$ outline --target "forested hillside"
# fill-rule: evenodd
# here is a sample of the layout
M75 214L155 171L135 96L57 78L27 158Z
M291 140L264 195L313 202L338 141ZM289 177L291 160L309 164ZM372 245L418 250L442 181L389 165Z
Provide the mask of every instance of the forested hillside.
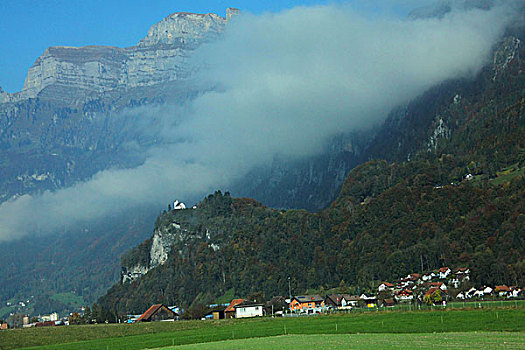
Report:
M219 191L207 197L193 209L164 212L157 218L155 235L176 237L166 261L135 280L116 284L98 303L107 312L120 313L140 312L153 303L180 304L187 305L211 302L224 295L244 296L259 291L268 297L287 294L288 277L292 277L292 290L303 294L308 288L333 287L342 283L362 289L372 288L377 281L398 278L412 272L421 272L445 266L467 266L471 268L475 285L502 283L523 285L525 280L525 98L524 51L516 33L505 39L495 51L494 60L474 80L450 81L428 91L406 107L392 114L367 153L373 157L387 160L369 160L351 171L343 185L339 196L329 208L317 213L300 210L276 210L250 199L232 197ZM148 266L151 260L152 243L150 239L123 258L123 266Z

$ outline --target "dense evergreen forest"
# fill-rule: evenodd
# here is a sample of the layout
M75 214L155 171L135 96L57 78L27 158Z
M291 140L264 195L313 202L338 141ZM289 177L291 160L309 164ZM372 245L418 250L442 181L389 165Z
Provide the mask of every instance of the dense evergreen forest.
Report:
M349 174L337 199L326 209L316 213L299 210L271 209L249 198L233 198L218 191L208 196L193 209L163 212L156 220L155 231L175 234L176 226L182 227L187 234L176 241L165 263L152 269L140 279L115 285L97 302L99 307L113 314L138 313L154 303L174 304L187 306L214 302L222 296L245 296L259 291L268 298L277 295L288 295L288 276L295 294L312 289L328 288L344 284L360 290L376 288L378 281L395 279L413 272L423 272L445 266L471 268L475 285L496 284L525 285L525 78L522 45L512 46L514 38L508 36L495 51L495 60L472 80L448 81L428 91L406 107L392 113L366 154L370 157ZM149 265L151 243L150 239L123 257L123 266ZM513 46L512 60L504 60Z

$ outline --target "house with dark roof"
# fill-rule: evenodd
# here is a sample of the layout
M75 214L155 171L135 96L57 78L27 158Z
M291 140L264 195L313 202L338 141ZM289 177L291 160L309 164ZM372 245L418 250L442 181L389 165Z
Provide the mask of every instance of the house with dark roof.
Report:
M154 304L135 321L138 322L145 322L160 321L175 320L179 315L177 314L166 306L162 304Z
M286 298L282 296L274 296L273 298L266 302L265 308L266 308L267 313L279 312L281 315L283 310L288 309L288 303L286 302Z
M321 312L325 307L325 303L324 299L319 295L304 295L302 296L297 296L293 297L290 303L289 307L292 312L308 313L308 314Z
M360 299L360 297L356 295L343 294L342 296L341 305L342 308L348 308L357 307Z
M376 296L372 295L367 295L364 293L360 295L359 299L362 304L369 308L377 307L377 304L378 300Z
M342 302L343 296L342 294L327 294L325 300L325 306L329 308L339 308L342 306Z
M383 299L381 303L381 306L384 307L392 307L396 304L394 299L393 298L389 298L387 299Z

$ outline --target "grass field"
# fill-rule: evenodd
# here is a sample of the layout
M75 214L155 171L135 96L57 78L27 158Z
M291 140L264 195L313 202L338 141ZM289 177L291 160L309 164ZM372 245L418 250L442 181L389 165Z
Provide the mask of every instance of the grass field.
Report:
M401 349L490 349L498 348L513 349L523 349L525 342L525 334L520 333L475 332L464 333L388 334L355 334L333 335L292 335L261 338L255 338L186 345L162 348L168 350L211 350L234 349L251 349L255 350L276 349L284 350L293 349Z
M68 293L59 293L52 296L51 299L58 301L66 305L74 307L79 307L83 305L84 305L84 301L82 297L70 292L66 292Z
M314 335L372 333L384 334L409 333L413 334L453 332L516 332L516 336L522 335L525 330L525 308L502 308L496 309L451 310L410 312L379 312L356 314L325 315L310 317L278 318L262 318L242 320L160 322L152 323L96 325L19 329L0 332L0 349L12 349L32 346L36 349L140 349L248 338L267 337L294 334Z
M484 300L482 301L456 301L447 303L446 309L455 309L476 308L487 309L507 307L514 308L525 308L525 300ZM443 306L414 305L407 303L399 303L392 307L379 310L396 311L425 311L443 310ZM378 308L356 308L344 311L336 311L334 312L356 313L377 312Z

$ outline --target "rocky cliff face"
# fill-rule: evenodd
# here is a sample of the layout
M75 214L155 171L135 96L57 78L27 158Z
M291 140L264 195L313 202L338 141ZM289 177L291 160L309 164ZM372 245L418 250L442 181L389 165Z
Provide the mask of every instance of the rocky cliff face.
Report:
M174 13L151 27L146 37L135 46L123 48L104 46L68 47L50 47L40 56L29 70L23 89L19 93L10 94L0 91L0 102L15 102L29 98L42 97L76 102L89 100L101 93L118 89L127 89L154 85L188 78L195 69L187 64L188 55L199 45L218 36L224 29L229 19L238 13L238 9L228 8L226 18L212 14Z
M170 253L175 246L182 247L192 240L208 240L211 238L208 229L202 232L192 229L186 225L176 222L172 222L155 229L149 245L145 248L150 248L145 250L139 248L132 251L127 257L123 257L121 275L122 282L133 281L140 278L151 270L158 266L165 264L168 259ZM177 251L182 255L182 250ZM184 209L190 211L194 209ZM142 254L145 256L140 256Z

